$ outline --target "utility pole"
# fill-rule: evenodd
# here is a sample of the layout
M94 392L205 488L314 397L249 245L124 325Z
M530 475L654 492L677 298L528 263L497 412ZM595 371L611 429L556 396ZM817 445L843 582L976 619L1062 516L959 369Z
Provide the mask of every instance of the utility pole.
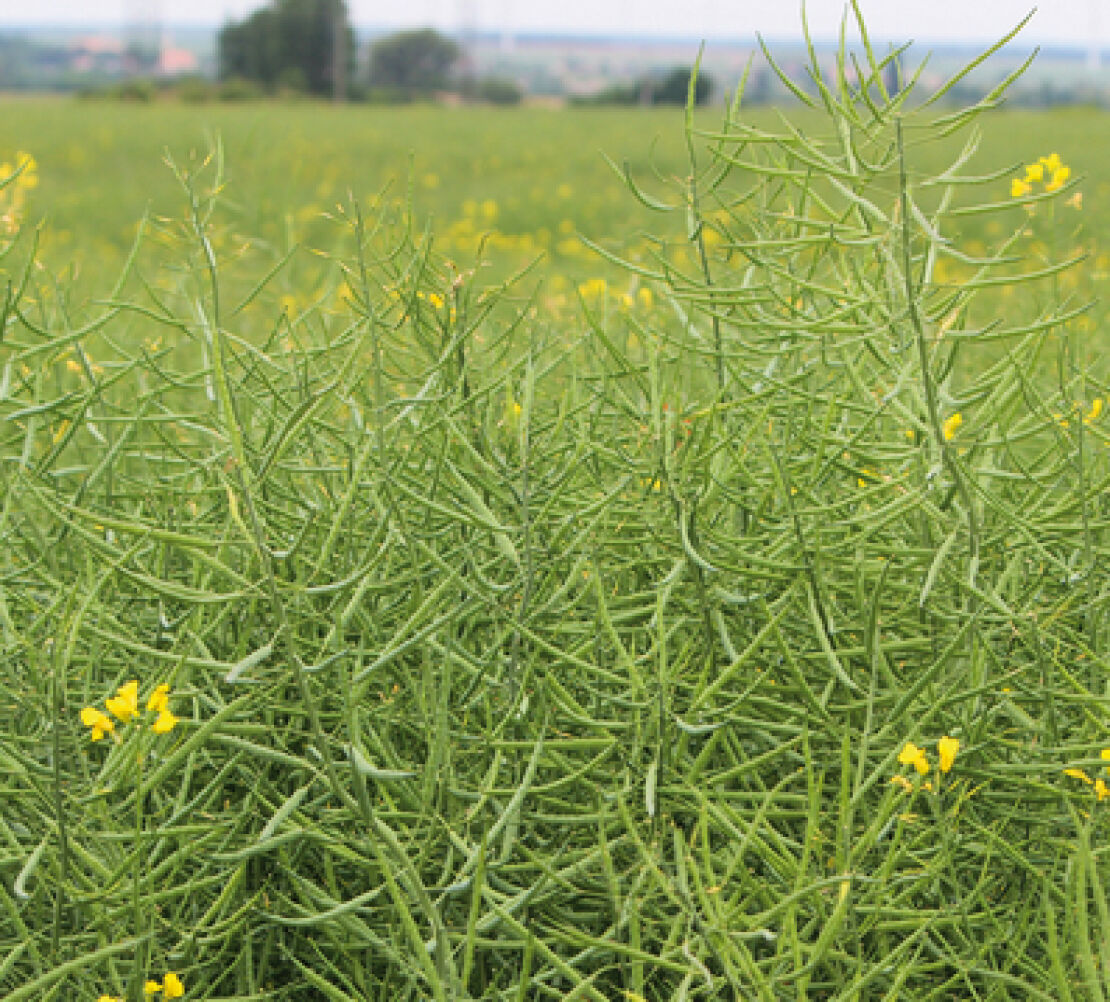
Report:
M125 22L124 26L126 71L131 75L153 74L158 70L165 41L163 29L162 0L127 0L125 7Z

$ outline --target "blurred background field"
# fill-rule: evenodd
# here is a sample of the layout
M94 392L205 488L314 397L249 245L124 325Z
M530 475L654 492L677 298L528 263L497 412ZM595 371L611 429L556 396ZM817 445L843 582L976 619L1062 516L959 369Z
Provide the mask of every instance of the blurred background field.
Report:
M467 269L482 259L477 281L493 284L538 258L532 278L540 281L548 310L574 312L576 287L591 280L606 279L615 298L627 293L630 277L587 247L581 236L635 262L645 259L644 231L671 242L676 264L691 266L681 210L660 216L643 209L605 159L625 164L644 189L677 205L668 187L687 172L679 115L674 110L329 106L316 103L262 103L199 107L177 103L149 105L34 97L4 102L6 132L13 147L33 152L41 178L28 207L28 219L40 221L40 260L51 275L64 276L71 309L109 288L128 254L141 216L177 220L184 211L180 187L163 160L167 151L179 164L199 163L219 136L225 151L227 181L216 222L231 287L246 289L295 246L294 257L268 288L263 304L327 305L343 283L338 269L311 251L341 256L348 248L334 211L352 195L369 208L380 198L393 207L411 201L416 226L427 226L436 251ZM1032 217L1023 249L1030 268L1052 248L1086 255L1084 265L1063 279L1095 299L1110 273L1110 165L1093 138L1105 132L1106 111L1078 106L1048 111L1000 110L982 118L982 153L973 163L1014 166L1013 177L1021 177L1021 165L1055 151L1082 181L1081 198L1056 209L1053 221ZM982 254L1022 219L1020 203L1011 199L1009 177L1002 177L993 193L999 202L1013 201L1009 214L965 217L950 234L971 254ZM173 251L165 235L152 239L143 254L148 266ZM754 126L774 126L778 112L758 107L745 116ZM699 128L716 129L721 113L708 109L698 112ZM1008 308L1002 289L997 297L982 295L977 309ZM938 272L937 281L960 281L959 264ZM924 172L940 166L926 150L916 164ZM1100 304L1082 323L1094 323L1106 314ZM804 130L808 116L794 115Z

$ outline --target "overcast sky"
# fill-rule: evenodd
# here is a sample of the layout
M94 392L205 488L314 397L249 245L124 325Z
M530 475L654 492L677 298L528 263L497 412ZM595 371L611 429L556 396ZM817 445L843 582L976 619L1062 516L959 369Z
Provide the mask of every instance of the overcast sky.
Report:
M799 4L788 0L406 0L403 4L382 0L347 0L352 19L359 25L430 25L452 32L469 23L482 30L536 31L696 36L749 38L757 31L777 39L800 37ZM1033 0L860 0L871 34L884 40L979 41L994 40L1020 20L1033 7ZM79 22L116 23L155 13L166 23L219 23L261 6L263 0L32 0L0 0L0 29L9 24ZM1028 42L1068 41L1086 44L1093 38L1110 45L1110 2L1106 0L1043 0L1023 38ZM834 38L846 0L807 0L808 19L815 36Z

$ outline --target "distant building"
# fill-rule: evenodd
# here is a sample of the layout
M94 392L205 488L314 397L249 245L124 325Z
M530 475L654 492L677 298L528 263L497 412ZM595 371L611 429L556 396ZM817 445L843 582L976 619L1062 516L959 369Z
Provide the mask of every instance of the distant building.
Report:
M197 55L191 50L175 47L168 36L163 36L157 68L158 75L164 77L173 77L194 74L199 71L199 61Z
M101 74L111 76L119 75L124 68L125 46L121 39L106 35L92 35L75 38L69 45L68 68L75 73L84 74Z

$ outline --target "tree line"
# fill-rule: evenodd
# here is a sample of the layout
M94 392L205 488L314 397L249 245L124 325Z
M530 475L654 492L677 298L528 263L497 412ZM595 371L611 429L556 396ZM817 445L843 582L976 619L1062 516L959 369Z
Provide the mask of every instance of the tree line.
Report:
M493 77L478 79L466 74L452 74L464 55L455 41L431 29L404 31L378 39L370 46L368 70L359 77L356 39L345 0L273 0L241 21L229 21L218 34L219 78L234 94L237 88L247 97L254 87L269 92L291 92L344 99L348 97L367 97L389 101L406 101L451 89L489 103L516 103L523 96L515 81ZM615 87L589 100L593 103L685 103L690 70L679 68L661 79L645 78L627 87ZM703 104L712 89L708 77L698 79L696 101Z
M368 73L360 80L357 76L357 45L345 0L275 0L240 21L227 23L218 34L218 72L222 81L240 80L270 91L292 91L341 99L352 94L359 96L369 90L389 100L407 100L449 87L451 71L462 54L456 42L431 29L400 32L377 40L370 48Z

